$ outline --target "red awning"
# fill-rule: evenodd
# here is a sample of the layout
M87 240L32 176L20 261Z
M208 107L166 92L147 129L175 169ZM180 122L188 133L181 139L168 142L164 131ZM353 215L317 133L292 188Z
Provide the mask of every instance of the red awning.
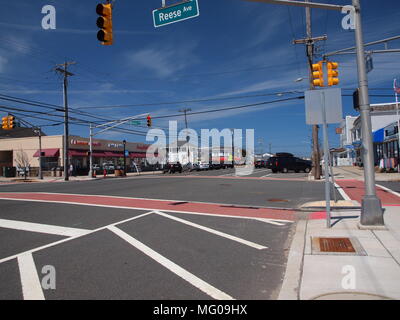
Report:
M42 153L44 153L45 154L41 156L48 157L59 157L59 149L57 148L53 148L51 149L41 149ZM38 157L40 156L39 152L41 151L39 150L37 150L33 156L34 157Z
M86 156L89 154L85 151L75 150L69 150L69 156Z
M106 156L104 152L93 152L93 157L105 157Z
M104 152L104 156L109 157L123 157L123 153L109 152Z
M129 156L131 158L146 158L146 153L130 153Z

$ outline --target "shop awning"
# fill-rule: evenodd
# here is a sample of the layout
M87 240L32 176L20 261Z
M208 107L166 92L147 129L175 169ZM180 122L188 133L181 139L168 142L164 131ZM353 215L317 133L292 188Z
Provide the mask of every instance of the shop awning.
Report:
M373 142L377 143L385 141L384 140L384 128L382 128L374 132L373 133Z
M75 150L69 150L69 156L86 156L89 154L85 151Z
M109 152L105 151L107 152L104 152L104 156L109 157L123 157L123 153Z
M59 149L57 148L54 148L50 149L41 149L42 153L42 156L47 157L59 157ZM34 157L39 157L40 155L40 150L37 150L33 156ZM44 152L44 156L43 154Z
M130 153L129 156L131 158L146 158L146 153Z

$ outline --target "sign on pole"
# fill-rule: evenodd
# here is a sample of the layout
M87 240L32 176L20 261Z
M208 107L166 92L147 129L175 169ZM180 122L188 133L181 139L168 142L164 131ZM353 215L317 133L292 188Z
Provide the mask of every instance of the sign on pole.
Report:
M153 19L154 27L158 27L192 18L199 16L199 11L198 0L188 0L174 5L160 8L153 11Z
M343 120L342 111L342 97L340 88L333 88L335 89L312 90L305 91L306 120L306 123L310 125L319 124L324 124L324 118L322 100L323 99L325 105L326 117L326 123L339 123Z

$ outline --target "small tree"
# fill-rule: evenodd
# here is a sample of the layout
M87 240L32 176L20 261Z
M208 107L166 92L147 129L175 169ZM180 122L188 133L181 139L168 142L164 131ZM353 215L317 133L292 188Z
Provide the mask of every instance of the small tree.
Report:
M27 168L28 168L30 164L28 156L25 151L24 152L21 148L16 154L16 158L15 160L18 167L23 168L24 178L25 179L26 179L27 173Z

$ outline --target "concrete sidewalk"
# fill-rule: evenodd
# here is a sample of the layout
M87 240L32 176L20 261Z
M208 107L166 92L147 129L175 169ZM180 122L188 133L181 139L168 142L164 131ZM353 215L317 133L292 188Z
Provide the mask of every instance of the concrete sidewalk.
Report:
M400 299L400 205L384 206L384 227L366 230L359 227L360 215L360 209L337 210L332 212L331 228L327 228L325 211L310 213L308 217L298 221L295 234L290 249L284 281L280 292L279 299L284 300L308 300L313 299L346 300L357 300ZM363 171L352 167L336 167L333 172L343 179L363 180ZM345 247L350 243L355 252L334 252L333 241L338 241L340 246ZM381 181L393 181L397 179L398 174L379 174ZM330 238L329 244L325 238Z
M333 167L333 172L335 179L354 179L364 181L364 172L363 168L355 166L343 166L341 167ZM383 173L375 172L375 177L376 181L400 181L400 173Z

